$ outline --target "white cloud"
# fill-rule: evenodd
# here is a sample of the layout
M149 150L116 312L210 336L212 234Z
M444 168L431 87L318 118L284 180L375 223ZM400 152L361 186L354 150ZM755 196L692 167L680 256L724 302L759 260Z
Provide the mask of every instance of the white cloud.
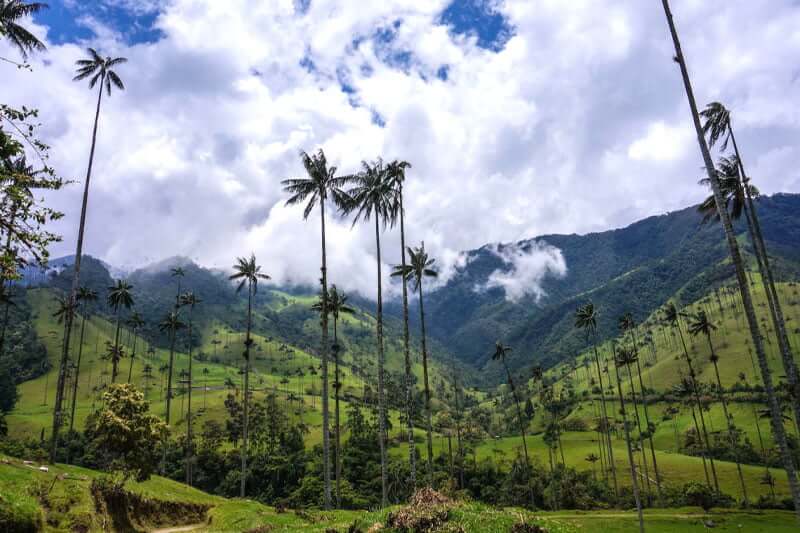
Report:
M567 272L567 265L560 250L542 241L534 241L523 246L516 244L497 246L492 246L488 249L505 263L506 268L493 271L489 276L486 283L475 288L480 291L492 288L503 288L507 300L515 302L528 295L532 295L537 303L547 295L541 284L547 276L564 277Z
M161 4L156 24L163 37L158 42L130 45L102 26L91 45L130 61L118 69L129 90L104 99L90 202L85 250L117 265L137 265L179 253L211 266L228 267L236 256L254 251L275 280L315 283L319 274L318 219L302 222L299 210L284 208L280 180L303 173L297 152L322 147L341 172L353 172L363 159L400 157L413 163L406 188L407 242L416 246L422 239L447 278L463 257L459 252L491 242L507 242L554 232L567 233L605 229L697 202L707 193L696 185L701 164L660 6L638 0L625 0L610 7L588 0L504 1L495 4L516 30L499 54L476 47L475 39L456 37L437 21L446 1L353 2L313 0L307 13L297 14L295 1L173 0ZM739 141L761 190L799 192L800 182L786 151L800 136L800 95L796 59L800 54L800 12L791 0L752 2L675 0L673 6L700 104L719 98L732 108ZM33 74L0 65L0 101L40 108L44 139L52 145L52 162L63 177L83 180L96 95L70 79L83 45L50 43L48 54L35 57ZM333 282L372 297L376 278L373 226L355 227L331 216L328 248ZM81 190L78 184L50 198L67 216L57 227L66 237L54 254L73 253ZM377 29L401 21L390 50L411 53L407 71L381 61L387 51L369 40ZM393 230L383 234L383 276L399 261L399 235ZM110 4L133 6L137 12L152 12L151 0L113 0ZM337 77L346 76L355 93L343 93ZM0 41L0 56L15 56L6 43ZM434 75L444 64L449 68L446 82ZM373 113L380 115L386 127L374 124Z

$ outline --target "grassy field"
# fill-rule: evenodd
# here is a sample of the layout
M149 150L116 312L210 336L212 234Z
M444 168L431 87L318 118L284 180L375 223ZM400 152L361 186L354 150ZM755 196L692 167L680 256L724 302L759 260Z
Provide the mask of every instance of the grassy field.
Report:
M25 465L13 458L0 457L0 525L11 531L21 524L30 524L48 532L66 532L80 525L88 532L98 532L107 527L110 517L96 512L90 485L100 474L91 470L64 465L50 466L48 472L40 472L36 465ZM333 530L346 531L353 523L365 531L376 523L386 524L388 514L399 509L394 507L380 511L280 511L250 500L228 499L209 495L176 482L155 476L143 483L128 482L127 491L156 502L200 504L210 507L207 518L193 531L212 532L246 531L269 525L271 531L321 532ZM523 520L543 526L553 533L570 533L590 530L601 533L638 531L635 513L615 510L588 512L531 512L518 509L503 509L465 502L453 505L448 515L448 523L460 526L465 532L508 532L514 524ZM718 531L754 531L786 532L798 530L793 513L779 511L753 512L718 510L706 513L696 508L666 510L652 509L645 511L645 521L648 532L703 531L711 521ZM155 516L153 528L185 525L180 521L170 521L171 516ZM46 507L41 504L42 497L49 503Z

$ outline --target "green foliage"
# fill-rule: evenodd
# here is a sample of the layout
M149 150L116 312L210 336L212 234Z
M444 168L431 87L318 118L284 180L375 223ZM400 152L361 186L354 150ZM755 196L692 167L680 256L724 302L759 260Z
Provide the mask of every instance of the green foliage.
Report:
M130 384L113 384L103 395L104 406L87 420L86 435L93 452L107 470L117 470L124 473L125 478L134 477L138 482L148 479L156 467L158 460L158 451L154 443L162 442L168 432L166 424L158 417L149 413L149 404L144 399L143 394Z

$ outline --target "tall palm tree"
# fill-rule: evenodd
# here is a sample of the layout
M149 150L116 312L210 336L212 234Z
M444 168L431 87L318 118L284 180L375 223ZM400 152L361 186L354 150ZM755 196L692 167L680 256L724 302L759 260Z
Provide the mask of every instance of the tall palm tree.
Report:
M708 137L709 146L713 147L718 141L722 140L721 150L725 151L729 142L733 144L734 156L720 159L720 185L724 184L726 179L733 182L740 193L736 195L740 205L738 213L733 210L732 215L736 220L744 212L755 254L777 338L788 383L793 393L793 409L796 423L800 426L800 379L787 334L785 321L781 304L775 286L773 273L757 214L754 200L758 195L758 190L750 183L751 179L746 173L734 131L730 111L720 102L711 102L700 114L705 120L703 131Z
M188 382L187 415L187 437L186 464L185 468L186 478L186 484L191 485L192 481L193 441L193 432L192 401L193 369L192 365L193 361L192 355L193 339L192 335L193 313L195 306L203 301L192 291L188 292L181 294L179 302L181 307L188 307L189 311L188 318L188 359L189 363L187 376Z
M327 311L333 318L333 329L334 339L332 349L335 367L334 372L335 410L334 422L335 440L335 456L336 506L341 507L341 468L342 464L341 451L340 396L342 384L340 378L339 367L342 349L338 339L338 319L341 314L354 314L356 310L347 304L348 298L346 294L338 290L334 283L328 293ZM313 311L323 312L322 294L319 301L312 306ZM316 369L311 368L316 374Z
M687 383L690 386L696 407L700 417L702 434L700 435L702 443L704 455L708 458L711 470L715 491L720 494L719 484L714 459L711 453L711 449L710 442L703 412L703 404L700 395L697 378L693 362L686 345L680 322L681 313L679 313L674 303L670 302L665 307L663 313L665 321L678 331L685 359L689 373L689 377Z
M116 285L108 287L107 303L113 309L116 322L114 342L113 346L117 354L121 350L119 345L121 320L120 311L122 307L129 309L133 306L134 302L132 294L132 286L127 281L121 280L117 280ZM115 382L118 372L118 365L119 361L117 357L112 357L112 383Z
M0 37L7 39L19 52L23 59L27 59L29 53L46 50L45 45L27 29L17 22L21 19L33 15L49 7L46 3L36 2L27 2L20 0L0 0Z
M655 473L657 490L659 502L663 504L663 496L661 488L661 479L655 452L654 450L653 435L655 428L650 422L646 389L643 383L636 333L636 324L632 314L629 312L624 314L620 321L620 326L624 333L630 332L633 343L633 357L630 359L636 364L646 427L646 437L648 438L651 454L651 458ZM644 463L646 470L646 459ZM633 385L631 389L633 392Z
M161 332L168 333L170 342L170 348L169 361L167 367L167 384L165 421L168 426L170 422L172 391L172 380L174 368L174 353L177 331L186 327L185 323L181 321L177 310L174 310L167 313L167 314L158 327ZM163 474L166 467L166 459L167 441L165 437L163 444L163 448L162 465L161 469Z
M630 468L633 492L637 510L640 532L644 532L644 524L641 498L639 488L638 480L631 442L630 429L626 414L625 401L622 389L622 383L619 373L619 367L628 364L625 360L618 357L616 350L616 343L611 345L614 352L614 365L617 381L618 394L620 405L620 411L624 428L627 451Z
M602 420L600 425L605 435L608 454L608 463L611 469L614 486L615 494L618 494L618 486L616 472L616 467L613 455L613 449L611 440L609 419L607 411L599 354L597 348L597 334L596 336L598 314L592 302L590 301L577 309L575 316L575 328L582 329L586 332L587 341L591 338L598 378L598 386L600 391Z
M780 406L776 396L759 326L757 319L744 265L730 218L727 212L715 174L713 162L703 132L685 58L683 54L668 0L661 0L675 49L674 59L679 65L686 94L698 142L720 216L733 263L752 340L758 361L771 414L771 422L774 438L778 446L791 491L797 517L800 522L800 490L794 465L787 443L785 431L782 423Z
M389 179L382 160L378 159L375 163L362 162L362 172L347 179L347 182L352 184L341 204L345 213L354 213L353 226L362 220L367 221L374 218L375 228L377 276L377 298L376 333L378 348L378 393L379 415L379 444L381 459L382 507L387 506L388 498L386 424L385 385L385 358L383 336L383 317L380 228L395 224L397 218L396 201L397 192L393 180Z
M110 98L112 84L119 89L124 91L124 84L113 68L126 62L125 58L102 58L95 49L89 48L90 58L77 61L78 70L73 80L78 81L90 78L89 84L90 90L99 84L99 89L86 179L84 185L75 256L71 289L69 296L70 301L75 302L80 281L80 273L90 181L95 150L101 102L104 87ZM70 313L65 320L64 337L61 356L59 364L59 372L54 406L53 425L51 440L50 460L54 463L58 444L58 434L61 426L62 410L66 372L69 356L70 338L74 313Z
M70 421L69 432L73 432L76 406L76 401L78 389L78 381L80 372L86 320L89 310L89 305L97 301L98 297L97 292L87 287L81 287L78 292L77 296L77 300L81 305L81 326L77 361L73 385Z
M634 350L620 345L617 349L616 363L622 364L626 367L633 406L634 418L639 435L639 450L641 451L643 472L645 481L644 485L645 495L649 504L651 490L649 486L649 474L645 449L643 445L644 435L638 410L638 406L635 389L633 381L633 374L632 365L638 362L638 356Z
M243 395L243 425L241 457L240 497L245 497L246 489L247 457L249 404L250 398L249 384L250 362L250 352L253 341L251 337L253 300L258 288L258 281L271 279L268 275L261 272L261 266L257 265L255 255L251 254L250 258L241 257L237 258L237 262L233 267L234 273L228 278L239 282L236 290L238 294L247 285L248 297L248 308L246 324L246 332L244 357L245 361Z
M409 318L407 281L406 277L402 276L403 328L406 401L406 409L409 461L412 487L416 487L416 449L413 432L413 381L410 351ZM412 166L406 161L395 160L387 164L386 170L389 178L397 189L397 204L396 208L399 214L400 227L401 269L406 270L406 254L403 199L403 187L405 180L406 169ZM429 460L429 484L432 472L431 465Z
M748 497L741 466L737 453L736 430L734 426L732 418L728 410L726 400L723 393L723 389L718 368L718 363L719 357L714 348L711 336L713 331L717 328L709 319L705 311L701 309L693 318L688 327L688 332L694 336L703 334L706 337L710 351L710 359L714 367L717 384L718 399L722 405L725 418L728 430L731 447L734 452L734 457L741 486L744 505L748 507Z
M329 197L340 207L346 198L342 188L346 181L347 177L336 177L336 167L329 167L323 150L319 149L316 154L310 155L301 150L300 157L308 177L287 179L282 181L285 191L291 195L285 204L290 205L305 203L303 215L304 221L308 218L316 205L319 204L321 225L321 253L322 257L320 282L322 294L321 325L322 400L323 428L323 457L324 503L325 509L330 509L331 503L329 414L328 369L328 330L327 263L325 221L325 204Z
M496 341L495 350L492 356L492 361L500 361L504 368L507 377L507 381L511 390L516 407L517 415L522 437L524 456L525 456L526 468L530 467L526 438L525 426L526 424L522 414L522 408L513 379L507 364L507 355L512 351L511 347L503 345L500 341Z
M130 359L129 373L127 382L131 384L132 378L132 374L136 353L136 347L138 335L138 331L144 326L145 322L138 312L134 312L125 323L131 330L133 334L133 344Z
M413 290L418 293L421 330L421 345L423 368L423 378L425 397L426 423L428 463L428 473L429 483L432 483L433 469L432 415L430 402L431 398L429 379L424 307L423 283L425 278L436 278L439 274L434 268L435 259L429 258L422 241L421 246L414 249L408 248L410 263L395 266L392 275L402 277L405 286L409 281L413 281L414 285Z

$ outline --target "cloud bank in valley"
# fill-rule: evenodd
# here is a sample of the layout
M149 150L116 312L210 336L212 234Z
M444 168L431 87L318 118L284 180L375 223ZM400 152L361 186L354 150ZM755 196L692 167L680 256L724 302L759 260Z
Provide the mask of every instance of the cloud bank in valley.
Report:
M502 260L507 268L494 270L488 277L487 282L475 288L480 291L495 288L500 288L504 290L505 296L508 301L516 302L526 296L532 296L537 303L546 296L546 292L541 285L548 276L560 278L567 275L567 266L560 249L541 241L532 241L523 245L513 244L500 246L496 245L489 247L489 251Z

